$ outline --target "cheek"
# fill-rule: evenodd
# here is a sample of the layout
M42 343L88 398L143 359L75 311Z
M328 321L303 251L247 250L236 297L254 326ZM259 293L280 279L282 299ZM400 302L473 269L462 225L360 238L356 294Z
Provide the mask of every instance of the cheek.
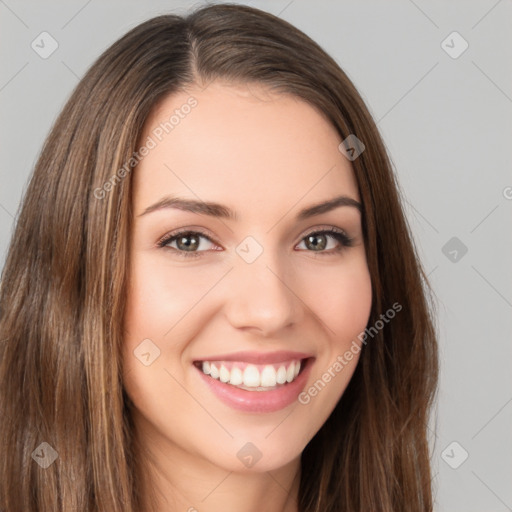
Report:
M218 279L217 272L207 274L197 269L169 267L159 259L151 258L135 257L133 263L126 307L126 330L129 338L154 336L161 339L176 325L186 319L188 314Z
M210 290L225 272L224 268L219 267L201 269L197 267L184 268L171 267L161 259L135 254L132 261L125 313L123 352L124 371L126 386L133 394L139 395L150 392L154 389L162 389L169 384L169 375L163 371L167 370L181 379L183 375L182 359L191 340L209 319L213 310L204 299ZM155 380L159 372L163 375L163 382Z
M171 269L153 258L135 254L132 261L125 313L123 353L123 371L124 387L142 416L161 423L161 428L173 424L173 417L167 411L171 395L174 408L187 408L187 396L177 382L183 382L183 374L180 365L180 359L191 332L190 324L194 319L194 307L210 286L195 273Z
M179 347L174 346L169 351L169 345L175 337L170 334L166 336L184 313L186 304L193 299L188 297L190 287L184 288L178 283L170 287L168 283L170 277L163 272L151 261L135 255L132 262L125 313L123 352L125 375L129 377L126 383L128 388L137 394L150 390L152 386L157 387L154 379L157 372L169 366L169 355L179 353ZM145 362L149 362L149 366L144 366ZM177 294L176 289L183 290Z
M321 289L317 287L315 292L310 294L310 304L314 304L313 312L320 322L326 334L322 339L322 343L318 348L318 358L313 372L305 389L298 397L298 401L310 417L316 419L309 426L304 439L308 442L329 417L350 382L360 357L360 348L362 344L358 337L366 328L371 313L372 293L371 279L365 260L359 260L352 265L345 265L319 275L326 284Z
M371 312L372 294L371 278L365 261L358 261L353 265L348 265L342 268L332 269L332 272L326 273L316 282L324 284L316 287L309 295L310 304L314 305L314 313L321 319L327 330L331 339L336 343L346 344L355 338L366 326Z

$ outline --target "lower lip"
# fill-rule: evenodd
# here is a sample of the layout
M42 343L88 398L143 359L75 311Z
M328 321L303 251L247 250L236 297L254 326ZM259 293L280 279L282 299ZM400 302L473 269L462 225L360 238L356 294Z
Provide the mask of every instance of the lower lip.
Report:
M268 391L247 391L225 383L204 374L200 369L195 367L205 382L216 396L224 403L233 408L241 411L261 413L274 412L283 409L296 401L298 396L305 386L308 377L314 360L313 358L308 358L305 362L305 366L294 381L283 385L276 389Z

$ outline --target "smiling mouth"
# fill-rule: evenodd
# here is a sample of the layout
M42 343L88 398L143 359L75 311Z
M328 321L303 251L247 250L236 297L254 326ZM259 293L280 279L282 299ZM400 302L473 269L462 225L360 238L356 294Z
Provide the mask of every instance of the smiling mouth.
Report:
M301 374L310 358L303 359L292 359L285 362L270 364L253 364L241 361L194 361L194 366L211 378L232 386L236 388L248 391L269 391L286 386L294 381Z

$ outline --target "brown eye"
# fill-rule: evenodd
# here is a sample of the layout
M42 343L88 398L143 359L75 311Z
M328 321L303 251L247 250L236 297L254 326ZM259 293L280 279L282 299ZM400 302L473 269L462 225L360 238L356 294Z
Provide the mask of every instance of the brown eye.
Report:
M311 252L315 252L329 254L343 250L345 248L353 245L353 240L343 232L333 228L330 229L312 232L307 235L303 238L303 242L308 250ZM329 247L329 239L337 241L339 246ZM327 247L329 250L325 251Z
M176 233L167 235L164 237L157 243L158 247L168 249L180 256L189 257L201 256L202 252L208 251L208 244L214 245L210 238L205 234L195 231L183 231ZM203 242L204 239L207 242Z
M319 234L313 234L309 235L305 238L306 242L306 247L309 249L313 249L324 250L328 242L327 238L329 238L324 234Z
M176 244L178 249L188 251L194 251L199 247L200 243L199 239L200 237L195 234L191 233L192 234L181 235L175 238L176 240Z

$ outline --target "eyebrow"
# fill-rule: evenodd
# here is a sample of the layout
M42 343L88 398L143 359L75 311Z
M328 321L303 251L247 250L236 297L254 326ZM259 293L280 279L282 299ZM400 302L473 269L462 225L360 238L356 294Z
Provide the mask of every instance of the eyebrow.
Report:
M165 196L155 203L147 207L138 217L160 210L170 208L177 209L190 212L234 221L238 220L238 214L226 206L213 202L207 202L198 200L181 198L170 196ZM297 215L297 220L304 220L314 216L326 213L336 208L346 206L355 208L362 214L362 204L358 201L345 195L341 195L323 202L318 203L307 207L301 210Z

